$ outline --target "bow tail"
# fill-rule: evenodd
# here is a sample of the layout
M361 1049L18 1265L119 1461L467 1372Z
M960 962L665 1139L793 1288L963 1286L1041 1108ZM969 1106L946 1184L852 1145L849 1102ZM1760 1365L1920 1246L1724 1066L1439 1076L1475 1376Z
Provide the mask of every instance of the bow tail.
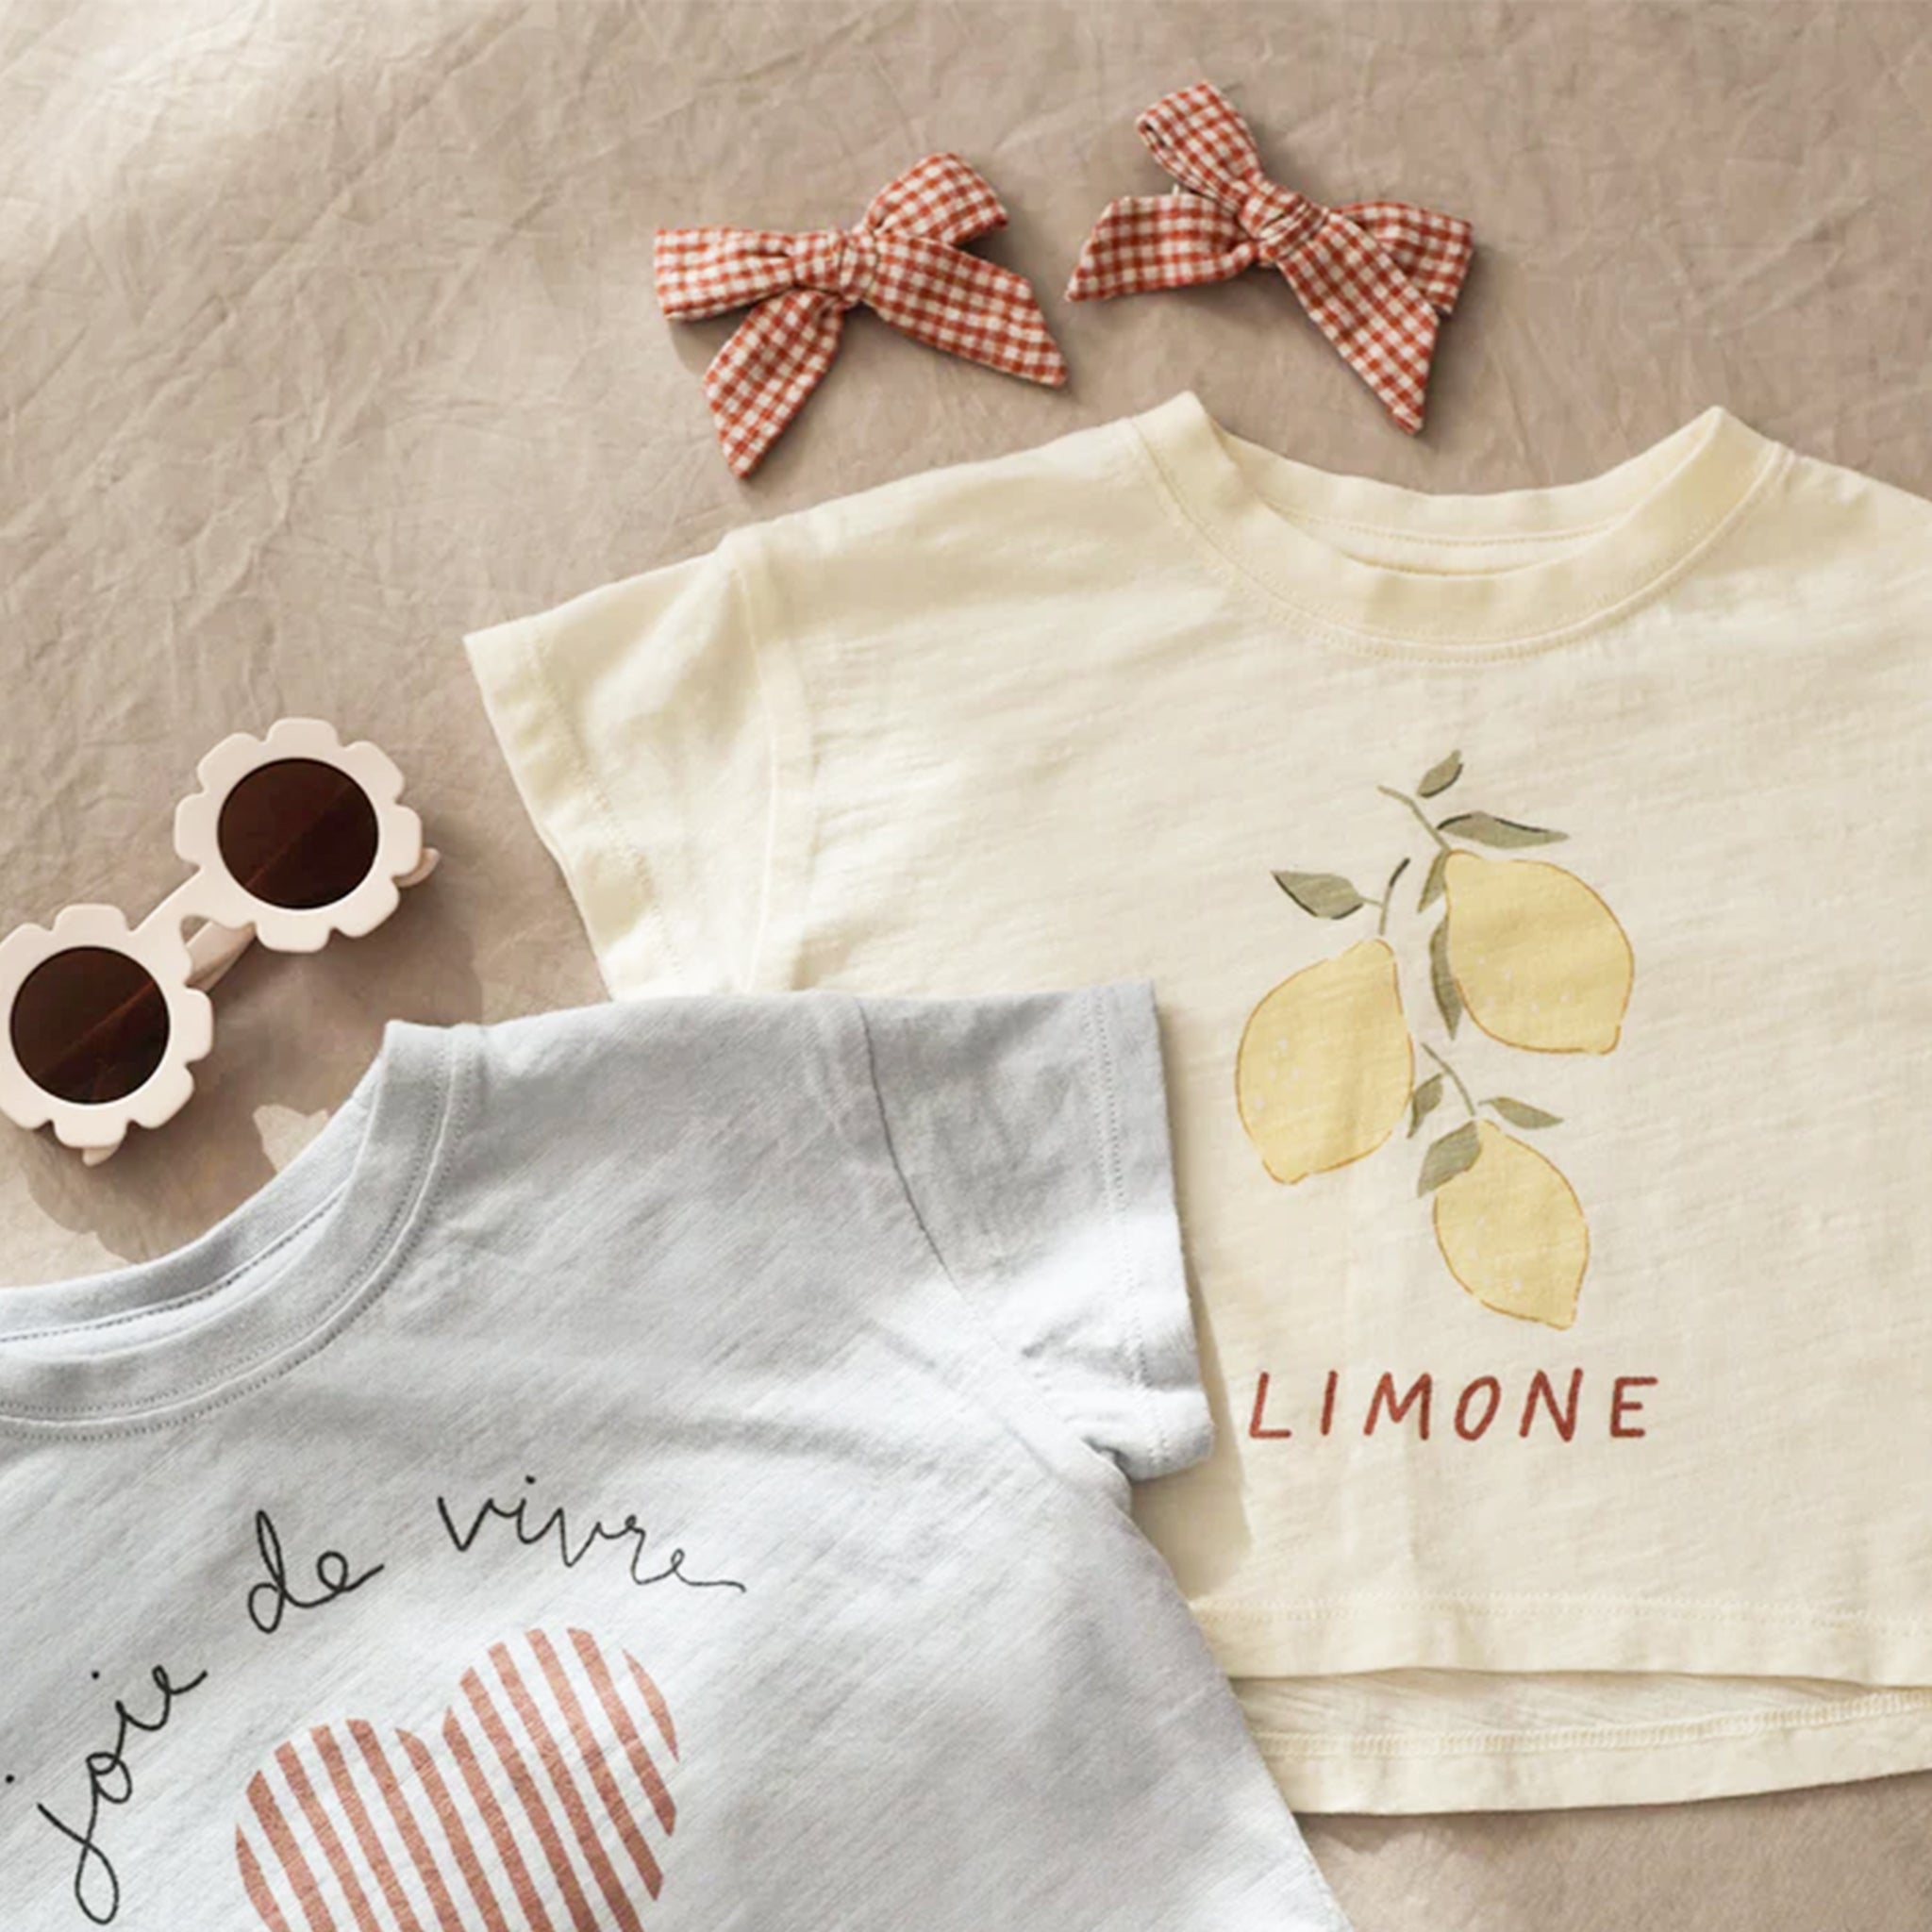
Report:
M1026 380L1057 388L1068 380L1068 369L1030 285L1023 275L983 258L915 235L879 234L877 264L864 302L887 323L924 344Z
M1069 301L1094 300L1221 281L1242 273L1257 260L1257 250L1232 213L1216 202L1193 193L1152 197L1133 196L1115 199L1103 211L1084 245L1066 291Z
M789 237L779 232L727 227L696 227L657 229L654 244L654 280L659 307L668 319L682 321L706 319L762 300L794 286Z
M1437 336L1437 313L1372 235L1330 211L1310 240L1278 263L1306 310L1350 366L1381 400L1397 425L1411 435L1422 429L1426 389Z
M1446 314L1454 308L1474 256L1473 227L1468 221L1406 203L1382 201L1343 206L1335 211L1369 232L1434 308Z
M836 356L842 329L843 307L836 298L814 291L795 290L768 298L744 320L707 368L703 386L728 466L740 477L749 475L797 413Z

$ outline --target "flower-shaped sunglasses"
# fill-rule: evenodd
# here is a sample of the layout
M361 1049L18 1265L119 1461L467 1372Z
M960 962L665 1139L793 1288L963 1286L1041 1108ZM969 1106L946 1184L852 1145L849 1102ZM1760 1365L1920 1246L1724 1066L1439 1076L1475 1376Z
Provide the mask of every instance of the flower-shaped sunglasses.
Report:
M343 745L331 726L314 719L283 719L260 738L236 733L212 749L196 768L200 789L175 810L174 843L192 874L136 925L106 905L71 905L47 927L24 924L0 942L0 1111L25 1129L51 1124L56 1137L93 1165L112 1155L133 1124L153 1129L176 1113L194 1091L190 1066L211 1049L213 1011L206 991L255 940L278 952L316 952L335 934L365 936L395 911L400 889L427 877L439 856L424 846L419 815L400 803L403 776L381 750L364 741ZM187 939L182 927L195 918L205 922Z

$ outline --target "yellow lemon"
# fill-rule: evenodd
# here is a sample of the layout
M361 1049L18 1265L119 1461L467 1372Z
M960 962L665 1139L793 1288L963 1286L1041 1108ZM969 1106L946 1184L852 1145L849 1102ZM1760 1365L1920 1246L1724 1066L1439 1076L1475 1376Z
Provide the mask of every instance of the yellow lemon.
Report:
M1449 969L1465 1008L1484 1032L1506 1044L1541 1052L1607 1053L1617 1045L1634 978L1634 958L1629 941L1608 907L1587 884L1563 868L1535 860L1498 860L1457 850L1446 859L1442 876L1448 909L1446 951Z
M1435 1191L1433 1214L1437 1243L1453 1275L1483 1307L1563 1330L1573 1325L1589 1256L1588 1225L1581 1207L1566 1177L1540 1153L1486 1122L1478 1125L1479 1152L1474 1164Z
M1413 1086L1413 1052L1398 989L1395 956L1380 939L1359 942L1339 956L1299 972L1272 990L1253 1010L1241 1041L1237 1065L1237 1100L1241 1122L1272 1177L1286 1184L1356 1161L1380 1146L1402 1118Z

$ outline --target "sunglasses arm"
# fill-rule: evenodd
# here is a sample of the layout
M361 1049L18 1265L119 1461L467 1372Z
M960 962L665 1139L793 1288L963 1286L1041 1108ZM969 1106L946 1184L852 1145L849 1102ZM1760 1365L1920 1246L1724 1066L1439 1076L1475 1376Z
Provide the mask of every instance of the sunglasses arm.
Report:
M250 926L230 927L209 920L202 924L187 941L191 963L190 985L207 991L220 981L254 941L254 929ZM403 888L413 886L427 878L439 863L440 854L432 848L425 848L421 861L412 871L398 877L396 883Z

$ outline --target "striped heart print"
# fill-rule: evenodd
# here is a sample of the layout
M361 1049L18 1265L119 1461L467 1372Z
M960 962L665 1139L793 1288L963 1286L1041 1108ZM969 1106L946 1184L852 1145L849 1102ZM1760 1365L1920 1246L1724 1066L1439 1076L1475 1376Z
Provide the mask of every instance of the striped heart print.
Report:
M319 1724L279 1745L249 1782L235 1851L245 1893L269 1932L640 1932L664 1881L658 1843L672 1838L676 1811L665 1774L679 1754L672 1715L655 1684L632 1656L606 1650L585 1630L533 1631L491 1646L484 1661L462 1674L458 1694L429 1736L356 1720Z

